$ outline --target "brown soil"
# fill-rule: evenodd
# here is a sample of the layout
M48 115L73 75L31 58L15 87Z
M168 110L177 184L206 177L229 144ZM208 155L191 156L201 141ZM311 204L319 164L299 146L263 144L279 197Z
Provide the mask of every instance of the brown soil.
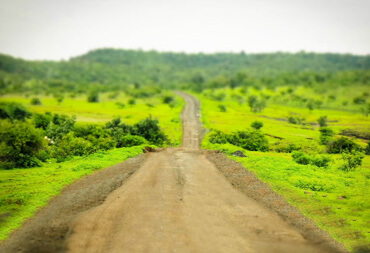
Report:
M182 115L184 130L183 145L180 149L170 148L159 152L149 153L89 176L69 187L8 240L1 249L5 252L21 251L26 252L53 252L58 251L81 252L339 252L343 249L323 232L248 171L220 154L200 150L199 146L201 133L199 118L199 102L185 93L179 93L187 103Z

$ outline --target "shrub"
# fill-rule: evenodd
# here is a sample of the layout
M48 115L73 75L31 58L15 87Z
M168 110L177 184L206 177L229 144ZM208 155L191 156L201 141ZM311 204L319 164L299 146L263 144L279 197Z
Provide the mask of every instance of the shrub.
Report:
M218 105L219 111L222 112L227 112L227 107L224 105Z
M129 135L122 136L122 138L120 140L120 146L118 147L129 147L136 146L140 145L145 144L147 143L146 139L140 136L138 136L127 134Z
M304 117L294 116L289 116L288 118L288 122L292 124L295 124L304 125L306 119Z
M249 130L245 131L239 131L233 134L228 138L230 143L234 145L239 146L247 150L254 151L261 151L265 152L269 150L268 140L267 139L260 131L256 130Z
M321 116L320 118L319 116L318 122L320 127L326 127L327 125L327 116Z
M331 159L329 156L323 155L313 155L307 154L301 151L295 151L292 153L292 157L295 162L299 164L307 165L310 164L314 165L318 167L327 167L331 161Z
M92 92L88 95L87 100L88 102L93 103L98 103L99 101L99 93L95 91L93 92Z
M131 106L136 104L136 100L134 99L129 99L128 102L129 106L130 104Z
M30 105L41 105L42 103L40 99L36 97L34 98L32 98L30 103L32 104Z
M348 152L355 151L360 151L361 149L361 147L357 144L355 143L351 140L345 137L340 137L328 143L327 148L327 152L330 153L341 153L345 150L350 151Z
M353 103L356 104L365 104L366 102L366 98L365 98L362 96L357 96L359 97L355 97L353 100Z
M42 131L33 127L33 126L27 123L21 122L12 123L6 120L2 120L0 123L0 157L1 167L9 168L20 167L24 168L29 167L40 166L41 163L37 156L40 150L44 148L44 143Z
M357 167L362 165L362 161L364 157L364 154L360 152L352 150L351 152L346 150L345 149L342 153L342 158L343 164L338 168L345 171L352 171L356 169Z
M116 102L115 104L116 104L118 108L122 109L126 107L126 105L125 104L120 102Z
M251 123L251 127L257 130L261 129L263 127L263 123L259 121L255 121Z
M168 140L167 136L162 132L159 126L159 121L150 117L145 119L134 125L134 135L138 135L143 137L147 140L152 144L159 146L160 146L164 144L169 141Z
M300 150L301 148L301 147L296 145L296 144L291 143L287 145L282 145L275 148L275 151L281 153L290 153L294 151Z
M326 145L327 144L331 141L334 135L334 131L331 129L327 127L322 127L319 129L320 133L320 144Z
M69 133L65 135L60 139L58 140L51 150L52 157L56 158L58 163L66 160L68 158L74 156L82 156L90 154L94 152L94 148L90 142L79 137L75 137L73 132L69 132Z
M296 151L292 153L292 157L293 159L296 163L305 165L310 164L311 159L310 159L309 155L306 154L301 151Z
M37 113L33 115L33 121L36 128L41 128L45 130L47 130L46 129L52 120L52 115L50 113L40 114Z
M258 99L258 97L254 95L248 97L248 104L250 107L251 111L255 113L263 111L263 110L266 106L266 102L263 100Z
M218 130L214 130L209 136L209 141L214 144L224 144L228 143L228 135Z
M54 141L60 139L74 129L75 119L75 117L69 117L65 115L54 114L53 117L52 121L51 121L46 129L46 135L51 139Z
M30 118L32 115L23 105L16 103L0 103L0 119L10 119L11 121L16 120L24 121L26 118Z
M163 103L168 104L172 103L175 99L173 98L175 97L167 95L163 97Z
M370 155L370 143L369 141L365 149L365 151L364 149L366 155Z

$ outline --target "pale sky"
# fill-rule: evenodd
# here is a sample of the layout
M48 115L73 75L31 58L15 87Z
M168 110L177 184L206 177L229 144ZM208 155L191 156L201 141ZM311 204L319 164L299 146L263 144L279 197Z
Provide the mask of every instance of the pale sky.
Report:
M48 59L57 60L79 55L93 49L105 47L182 52L244 52L249 53L282 51L287 52L307 51L320 52L333 52L359 54L370 54L370 0L0 0L0 52L27 59Z

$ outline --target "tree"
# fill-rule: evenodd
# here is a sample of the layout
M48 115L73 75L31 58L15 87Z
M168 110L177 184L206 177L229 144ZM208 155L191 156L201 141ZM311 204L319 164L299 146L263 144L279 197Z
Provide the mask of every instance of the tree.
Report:
M87 102L94 103L98 103L99 101L99 93L97 92L91 92L88 96L87 100L89 101Z
M18 121L13 123L8 120L2 120L0 123L0 163L1 167L9 168L20 167L29 167L40 166L41 164L40 160L37 157L38 153L44 146L42 131L33 127L33 126L27 123Z

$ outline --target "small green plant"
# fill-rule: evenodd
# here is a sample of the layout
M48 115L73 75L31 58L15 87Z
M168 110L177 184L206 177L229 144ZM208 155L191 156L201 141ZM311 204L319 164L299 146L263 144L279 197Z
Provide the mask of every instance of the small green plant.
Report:
M322 127L319 129L320 133L320 144L325 145L329 143L333 138L334 136L334 131L331 129L327 127Z
M224 144L228 143L228 135L218 130L214 130L209 136L209 141L214 144Z
M227 112L227 107L224 105L218 105L219 111L222 112Z
M92 92L88 95L87 100L88 102L93 103L98 103L99 101L99 93L97 92Z
M363 104L367 103L366 102L366 98L362 96L357 96L359 97L355 97L353 100L353 103L358 105Z
M175 100L173 96L172 96L167 95L163 97L163 103L166 104L170 104Z
M343 164L338 168L340 169L349 172L347 171L352 171L356 169L358 167L362 165L362 161L364 157L364 154L361 152L356 151L352 150L351 152L347 150L344 150L342 153L342 158Z
M331 161L331 159L329 156L325 155L319 155L307 154L301 151L295 151L292 153L292 157L295 162L299 164L307 165L310 164L314 165L318 167L327 167Z
M319 116L318 122L320 127L326 127L327 125L327 116L321 116L320 118Z
M234 145L239 146L247 150L254 151L260 151L265 152L269 151L269 146L267 138L258 130L249 130L245 131L239 131L235 133L234 133L228 137L228 142Z
M263 111L263 110L266 106L266 102L264 100L260 100L257 96L253 95L252 95L248 97L248 104L252 112L256 113L259 112Z
M32 116L32 113L27 110L23 105L17 103L11 102L13 103L0 103L0 119L9 119L12 121L17 120L24 121Z
M346 150L350 152L355 151L361 151L362 149L360 146L351 140L345 137L341 137L336 139L335 139L328 143L327 146L327 152L330 153L334 154L335 153L341 153Z
M261 129L263 126L263 122L257 121L255 121L251 123L251 127L257 130Z
M127 103L129 103L127 104L132 106L136 104L136 100L132 98L130 99L129 99Z
M364 149L366 155L370 155L370 143L369 141L365 149L365 151Z
M303 125L305 124L306 119L303 117L301 117L297 115L293 115L288 117L288 122L292 124Z
M40 99L36 97L34 98L32 98L30 104L33 105L41 105L42 103Z

